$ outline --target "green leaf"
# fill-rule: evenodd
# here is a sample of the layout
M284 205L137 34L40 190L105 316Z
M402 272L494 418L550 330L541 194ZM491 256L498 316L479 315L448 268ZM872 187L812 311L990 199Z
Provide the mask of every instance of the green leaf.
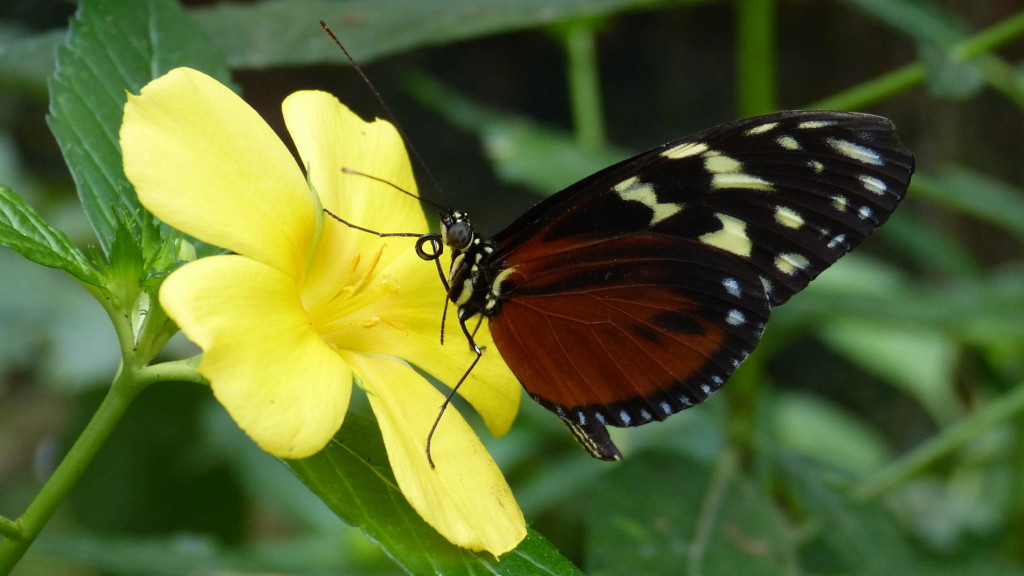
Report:
M121 214L138 216L141 210L133 189L124 176L118 138L127 91L136 92L149 81L176 67L185 65L200 69L224 80L228 75L226 69L178 4L170 0L144 0L129 2L117 0L93 0L81 3L66 44L59 49L57 72L51 80L51 111L48 121L71 171L83 206L105 252L109 252Z
M811 458L841 470L859 474L872 472L884 465L891 454L880 434L862 419L856 417L842 407L816 395L783 391L773 392L770 403L773 432L780 444Z
M3 27L0 31L0 75L3 79L5 92L17 89L35 95L46 97L46 81L54 69L54 55L57 48L67 35L65 30L52 30L29 36L27 31L17 31Z
M690 575L740 574L747 576L795 574L786 566L793 551L783 518L767 495L746 479L737 475L733 456L725 455L714 468L703 462L669 453L635 454L601 479L592 499L596 503L588 520L587 564L592 574L667 574Z
M957 395L954 379L958 362L958 345L952 336L931 330L890 325L853 318L835 319L822 327L817 334L830 346L866 371L882 379L917 399L938 422L949 422L960 416L961 405Z
M959 167L952 167L935 174L915 174L913 185L915 197L927 198L952 210L999 226L1021 239L1024 239L1024 190L967 168Z
M670 2L647 0L447 0L442 2L418 0L354 0L343 2L324 0L280 0L255 3L219 3L192 11L197 21L228 57L231 67L250 68L344 62L344 57L337 48L319 29L318 20L325 20L358 62L364 65L375 59L415 48L536 27L576 18L612 14L628 10L649 9ZM705 3L709 0L687 0L692 4Z
M500 562L488 553L478 553L457 547L447 541L423 520L408 503L398 488L390 469L380 433L374 422L350 411L340 432L324 450L308 459L285 461L305 484L315 493L344 521L360 528L375 541L401 566L411 574L471 575L578 574L578 570L538 533L530 531L526 539L514 550L502 556Z
M422 74L409 74L405 85L422 104L433 109L453 124L477 135L481 140L485 152L501 181L510 184L521 185L546 196L588 175L626 158L628 153L610 148L595 150L583 146L566 132L545 127L511 114L486 107L464 97L440 82Z
M834 476L806 461L791 457L784 456L778 459L781 474L786 485L791 508L799 512L804 540L801 545L800 556L803 573L818 574L889 576L896 574L929 573L913 570L914 558L908 539L888 512L878 505L857 503L834 489L826 479Z
M70 241L63 231L53 227L48 223L18 195L9 188L0 185L0 245L13 249L32 261L49 267L64 270L85 284L98 286L102 283L98 274L87 259Z

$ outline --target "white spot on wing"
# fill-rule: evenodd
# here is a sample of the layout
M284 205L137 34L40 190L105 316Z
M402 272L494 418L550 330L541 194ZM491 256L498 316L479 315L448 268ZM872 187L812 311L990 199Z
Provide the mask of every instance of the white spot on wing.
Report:
M862 206L858 211L858 215L861 219L866 220L872 217L873 213L870 207L866 206Z
M837 152L846 157L863 163L875 165L881 165L884 163L879 153L876 151L861 145L846 140L835 138L827 138L826 143Z
M796 139L791 136L781 136L776 139L776 143L784 149L794 151L798 151L802 149L802 147Z
M727 323L733 326L739 326L743 325L746 321L745 315L741 311L734 309L730 310L726 318Z
M725 278L722 282L722 284L728 294L736 298L741 298L742 294L738 281L734 278Z
M777 269L784 274L791 275L795 274L797 271L807 267L809 263L808 259L802 255L794 253L784 253L777 255L774 262Z
M877 178L865 175L862 175L858 178L867 190L877 195L883 195L887 190L887 186L885 182Z
M834 249L842 245L846 245L846 237L844 234L840 234L830 240L827 246L830 249Z
M809 160L806 165L811 168L815 173L820 173L824 171L824 165L820 161L814 160Z

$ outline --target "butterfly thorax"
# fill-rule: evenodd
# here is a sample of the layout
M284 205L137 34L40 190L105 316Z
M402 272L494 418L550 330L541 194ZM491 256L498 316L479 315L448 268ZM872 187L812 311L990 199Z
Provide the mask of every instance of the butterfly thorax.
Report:
M458 308L459 319L464 321L480 313L490 318L498 313L500 302L500 294L495 283L495 278L500 276L495 266L487 264L486 259L495 250L495 245L476 230L466 213L461 211L454 211L442 215L440 227L441 240L452 251L452 260L448 280L448 297Z

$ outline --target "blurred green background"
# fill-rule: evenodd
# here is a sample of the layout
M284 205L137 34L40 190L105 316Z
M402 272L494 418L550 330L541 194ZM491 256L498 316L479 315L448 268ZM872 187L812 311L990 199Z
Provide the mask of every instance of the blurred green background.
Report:
M534 527L588 573L825 574L1024 574L1024 25L1019 1L550 1L292 1L185 3L187 11L230 65L240 92L283 134L279 102L296 89L326 89L368 118L385 113L317 24L327 20L379 89L420 155L420 189L428 198L468 210L478 225L493 234L542 197L618 159L712 125L776 108L845 107L888 115L917 157L918 171L906 202L875 237L775 313L762 345L721 393L694 411L616 436L627 461L612 466L588 459L553 416L525 400L518 423L506 438L487 440ZM391 574L399 569L358 530L344 526L278 462L257 450L199 385L162 384L143 393L15 574ZM117 345L101 308L69 278L0 249L0 513L12 519L24 509L94 410L117 367ZM0 182L14 189L83 247L96 243L47 122L47 79L75 4L44 0L6 0L0 7ZM704 538L709 562L696 571L693 543ZM165 352L170 358L195 352L178 338ZM748 553L742 562L719 552L718 541ZM708 510L718 510L725 520L706 532Z

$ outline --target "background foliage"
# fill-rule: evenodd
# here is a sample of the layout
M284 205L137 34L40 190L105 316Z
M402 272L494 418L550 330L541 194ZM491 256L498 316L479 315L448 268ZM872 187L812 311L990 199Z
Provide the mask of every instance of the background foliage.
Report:
M316 25L326 19L381 90L443 192L420 180L431 198L465 208L493 233L542 196L620 158L719 122L776 108L833 107L877 112L892 117L919 163L907 201L878 235L774 314L761 347L714 400L667 421L618 435L627 460L614 466L590 460L553 417L527 401L511 435L489 442L535 530L526 545L502 568L475 558L456 560L464 573L567 571L542 536L587 573L788 574L1024 574L1024 71L1024 15L1015 2L882 0L800 1L456 0L280 0L189 6L157 1L162 31L154 38L141 23L96 36L85 65L116 64L145 38L150 60L202 57L213 72L230 70L241 92L278 128L280 99L300 88L328 89L368 117L383 112ZM193 573L378 574L431 571L441 566L435 544L408 537L389 545L385 526L364 528L387 552L341 521L283 466L251 445L200 385L161 383L143 392L20 566L17 574L189 574ZM28 504L95 409L117 364L117 345L100 308L68 277L3 250L0 264L0 514L14 518ZM67 169L50 128L68 146L59 118L77 115L72 104L49 97L71 73L66 68L50 81L74 4L11 0L0 6L0 179L69 236L48 239L111 251L119 214L93 216L94 233L84 213L98 207L104 175ZM373 426L353 417L342 433L373 446ZM175 339L164 353L169 359L193 353L186 342ZM92 274L82 262L44 263ZM370 503L376 517L409 519ZM306 467L331 465L332 453Z

